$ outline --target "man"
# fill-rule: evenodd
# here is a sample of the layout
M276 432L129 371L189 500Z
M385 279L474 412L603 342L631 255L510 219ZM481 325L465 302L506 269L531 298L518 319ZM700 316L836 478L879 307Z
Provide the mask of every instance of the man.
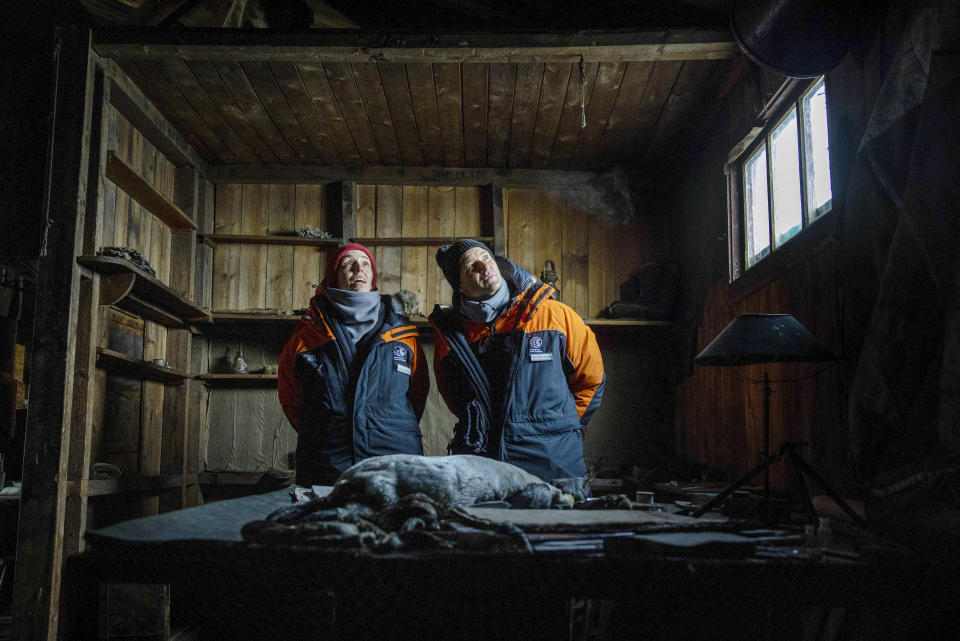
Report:
M604 378L602 359L593 333L573 309L551 298L553 287L536 281L530 274L504 257L494 257L483 243L469 238L439 248L435 259L454 291L452 308L436 307L430 318L438 333L433 367L442 397L458 419L448 450L455 454L474 454L510 462L547 481L585 475L582 444L583 430L601 401Z
M422 437L419 426L430 384L418 331L392 302L392 298L376 292L376 267L371 253L360 244L347 244L330 253L322 285L283 350L279 362L278 399L298 435L296 455L296 483L303 485L332 485L342 471L364 458L389 454L422 454Z

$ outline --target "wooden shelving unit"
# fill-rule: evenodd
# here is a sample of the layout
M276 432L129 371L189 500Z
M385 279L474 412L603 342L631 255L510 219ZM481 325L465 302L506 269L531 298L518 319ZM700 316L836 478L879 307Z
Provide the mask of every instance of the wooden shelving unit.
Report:
M287 329L292 330L301 317L299 314L282 315L266 314L224 313L220 312L211 314L208 323L202 326L205 333L214 331L218 328L224 331L228 329L235 331L245 326L268 327ZM636 331L648 328L669 328L677 326L675 321L630 319L613 319L599 318L597 319L584 319L585 324L597 332L618 331ZM425 317L414 317L411 322L423 335L432 335L434 331L433 327Z
M274 479L261 472L233 472L209 471L200 473L198 477L199 484L204 485L245 486L253 486L262 484L266 482L279 486L293 484L293 479L292 475L288 480L284 479Z
M293 235L259 235L237 234L197 234L198 241L212 247L218 244L260 244L273 245L316 246L322 248L330 248L335 247L346 242L357 243L370 247L382 246L387 247L418 247L439 246L456 242L460 237L378 237L334 238L322 239L301 237ZM477 237L480 241L492 246L494 241L494 237Z
M584 319L585 324L594 328L601 327L639 328L642 327L675 327L677 323L673 321L657 320L625 319L615 319L598 318L594 319Z
M79 256L76 261L82 266L101 274L100 295L100 304L114 306L167 327L184 328L194 323L207 321L210 314L189 300L175 293L160 281L123 259L105 256Z
M113 182L135 200L168 226L171 230L178 231L197 230L197 225L189 216L146 181L122 160L111 151L106 154L105 176Z
M257 314L241 313L215 313L211 314L211 322L215 325L229 325L246 324L250 323L255 324L288 324L293 325L302 317L298 314L289 314L285 315L271 314Z
M90 479L79 481L69 481L67 488L68 495L87 497L109 496L124 493L141 493L154 494L169 490L179 489L183 485L196 485L198 481L198 473L184 475L178 474L138 475L114 479Z
M358 237L350 239L350 242L357 243L370 247L380 246L389 247L399 247L440 246L453 243L460 239L460 237ZM477 237L476 239L492 247L494 241L494 237Z
M189 376L175 370L158 366L150 362L144 361L110 349L97 347L97 366L103 369L120 373L130 377L156 381L168 385L182 385Z
M277 384L278 374L202 374L194 377L209 386L274 386Z
M301 237L293 235L254 235L232 234L197 234L198 241L212 248L218 244L255 244L301 246L315 246L319 248L333 248L343 243L343 238L329 238L325 239Z

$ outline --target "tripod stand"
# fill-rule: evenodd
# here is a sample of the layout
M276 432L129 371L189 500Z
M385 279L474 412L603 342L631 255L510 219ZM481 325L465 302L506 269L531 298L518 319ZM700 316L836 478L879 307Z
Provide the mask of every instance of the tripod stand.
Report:
M791 467L796 483L801 487L805 507L809 515L816 521L816 514L804 474L820 486L827 494L856 524L865 529L868 525L849 505L797 452L797 448L807 444L800 442L783 442L774 454L764 453L760 461L756 466L729 485L715 497L692 513L692 517L699 517L715 506L720 504L736 490L748 482L763 470L769 476L769 467L782 458L786 458ZM769 502L769 487L765 486L764 503Z

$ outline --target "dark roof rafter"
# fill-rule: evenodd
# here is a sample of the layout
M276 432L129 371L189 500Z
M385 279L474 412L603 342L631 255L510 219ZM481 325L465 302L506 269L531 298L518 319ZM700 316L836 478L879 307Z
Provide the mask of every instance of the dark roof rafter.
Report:
M449 62L466 63L559 62L610 62L723 59L734 56L738 49L727 31L701 29L630 32L527 33L468 33L378 32L327 30L291 33L217 29L163 31L136 29L101 29L94 32L93 45L99 55L111 58L179 58L185 60L283 62L300 61L323 62Z

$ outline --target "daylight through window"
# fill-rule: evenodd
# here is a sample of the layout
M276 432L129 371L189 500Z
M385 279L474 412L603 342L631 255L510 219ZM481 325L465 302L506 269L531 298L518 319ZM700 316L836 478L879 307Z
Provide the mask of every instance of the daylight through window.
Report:
M830 210L832 201L830 176L825 83L821 77L802 91L797 98L782 106L757 138L735 162L741 182L740 208L743 258L748 269L799 233L809 224Z

